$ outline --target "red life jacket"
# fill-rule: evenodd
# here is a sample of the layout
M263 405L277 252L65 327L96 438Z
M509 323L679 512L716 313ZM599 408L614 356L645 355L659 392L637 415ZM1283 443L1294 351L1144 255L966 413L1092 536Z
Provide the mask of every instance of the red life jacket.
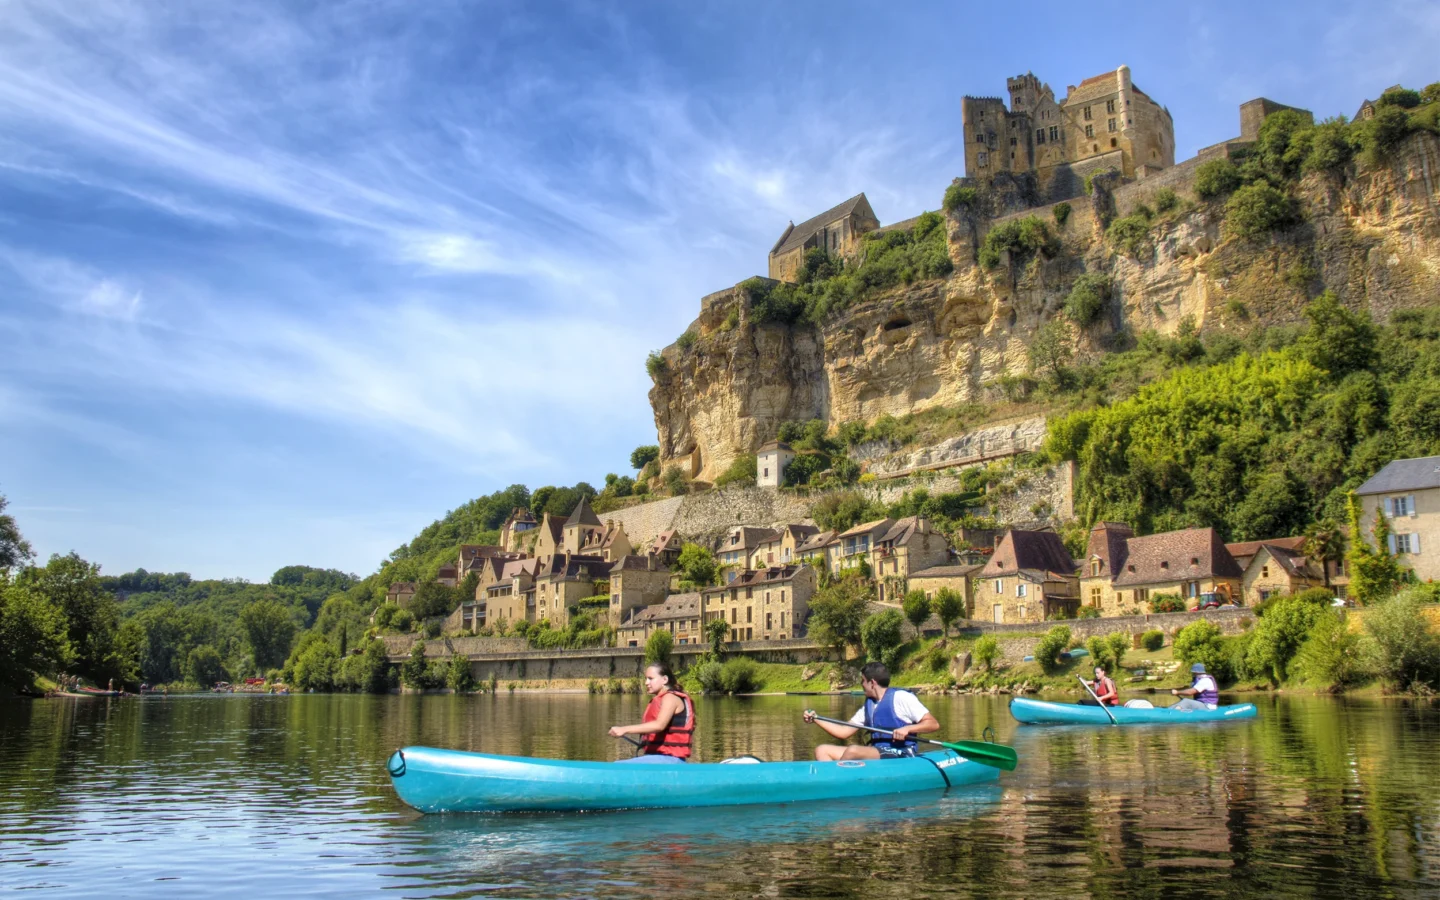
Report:
M668 694L673 694L683 701L683 712L672 717L668 726L662 731L642 736L642 754L658 754L687 759L691 753L691 737L695 727L694 705L688 695L679 690L669 689L655 696L648 705L642 718L642 722L654 721L658 716L662 699Z
M1113 695L1108 700L1102 699L1102 703L1106 705L1119 705L1119 701L1114 682L1107 675L1098 680L1095 686L1095 691L1097 698L1104 698L1107 693Z

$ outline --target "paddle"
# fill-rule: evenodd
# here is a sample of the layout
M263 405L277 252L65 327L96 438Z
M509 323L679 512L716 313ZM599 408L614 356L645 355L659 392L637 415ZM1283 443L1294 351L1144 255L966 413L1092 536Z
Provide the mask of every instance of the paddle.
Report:
M1099 698L1087 682L1077 673L1075 675L1090 696L1095 699L1097 704L1104 710L1112 725L1119 725L1113 714L1103 702Z
M1015 750L1009 746L986 742L963 741L957 742L946 742L911 736L909 739L946 748L967 759L984 765L1013 772L1018 763L1018 757ZM859 725L846 721L815 715L813 720L889 736L892 732L882 729Z

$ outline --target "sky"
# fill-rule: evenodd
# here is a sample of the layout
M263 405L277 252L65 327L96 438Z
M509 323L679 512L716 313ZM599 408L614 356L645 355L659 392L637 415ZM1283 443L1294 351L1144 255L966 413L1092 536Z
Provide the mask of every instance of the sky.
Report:
M1440 5L1432 2L1151 4L1029 5L722 2L488 3L430 0L181 3L158 0L0 0L0 490L40 559L74 550L112 575L138 568L265 581L281 565L305 564L367 574L429 522L470 499L513 484L602 484L606 472L629 474L629 451L656 441L644 357L685 330L704 295L766 271L766 253L784 228L864 190L883 224L936 208L950 179L963 173L960 96L1005 94L1005 77L1032 71L1056 91L1126 63L1136 84L1173 113L1179 159L1239 133L1237 105L1258 95L1335 116L1397 82L1416 88L1440 79Z

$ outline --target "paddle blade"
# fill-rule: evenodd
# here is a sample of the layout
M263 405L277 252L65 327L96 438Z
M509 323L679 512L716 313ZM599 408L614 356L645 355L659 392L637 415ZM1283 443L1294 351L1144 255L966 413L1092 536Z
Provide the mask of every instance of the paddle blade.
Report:
M1012 771L1018 766L1018 756L1014 748L1004 745L986 742L960 741L962 742L936 742L966 759L977 763L1007 771Z

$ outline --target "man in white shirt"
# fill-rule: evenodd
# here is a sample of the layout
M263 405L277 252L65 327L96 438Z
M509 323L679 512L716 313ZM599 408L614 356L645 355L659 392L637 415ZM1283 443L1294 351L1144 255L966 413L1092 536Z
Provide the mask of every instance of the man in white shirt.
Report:
M850 719L851 725L883 729L889 734L866 733L871 741L868 745L848 745L822 744L815 749L815 756L818 761L869 760L915 756L917 745L912 736L939 731L940 724L914 694L905 690L889 688L890 673L882 663L870 662L861 669L861 686L867 699L863 707ZM859 728L816 721L814 711L806 711L804 721L818 725L833 737L845 741L859 732Z

